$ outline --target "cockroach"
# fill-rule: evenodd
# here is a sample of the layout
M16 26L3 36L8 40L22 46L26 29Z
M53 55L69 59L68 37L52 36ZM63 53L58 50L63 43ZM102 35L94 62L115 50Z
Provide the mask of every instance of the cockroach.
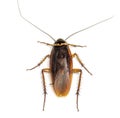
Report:
M76 94L77 95L76 100L76 105L77 111L79 111L78 104L78 97L80 89L80 86L82 74L82 69L79 68L75 69L73 67L73 59L75 56L77 60L86 71L91 75L93 74L85 67L85 66L79 57L77 53L72 54L70 49L69 46L78 47L87 47L85 46L84 46L72 44L67 43L66 40L70 38L71 37L76 34L92 27L96 25L106 21L112 18L112 17L106 19L96 23L88 27L78 31L70 35L64 40L60 38L56 40L50 35L43 30L38 27L32 23L24 17L23 16L20 9L19 5L18 0L17 0L18 8L20 16L26 21L45 34L51 38L54 42L54 44L50 44L45 42L42 42L38 41L38 43L42 43L48 45L48 46L52 46L52 50L50 54L46 55L37 65L27 70L32 70L36 68L42 64L46 59L46 58L50 58L50 66L51 67L42 69L43 88L44 92L43 110L44 111L46 99L46 95L47 93L46 88L46 84L44 74L45 72L49 72L51 75L53 87L53 89L56 95L62 97L60 96L64 96L68 95L69 92L71 87L72 77L73 73L80 73L78 83Z

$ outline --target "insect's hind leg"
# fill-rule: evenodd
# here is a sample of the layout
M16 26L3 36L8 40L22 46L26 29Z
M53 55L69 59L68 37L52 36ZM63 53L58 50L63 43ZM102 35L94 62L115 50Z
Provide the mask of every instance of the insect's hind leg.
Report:
M29 69L25 69L28 70L32 70L41 65L46 59L47 58L51 56L49 54L47 55L35 66Z
M48 68L44 68L46 69L42 69L42 73L43 85L44 96L43 107L43 111L44 111L46 99L46 95L47 93L46 89L46 85L45 81L44 72L49 72L50 74L50 69Z
M76 95L77 95L76 100L76 107L79 112L78 103L78 97L80 89L80 86L82 74L82 70L80 69L73 69L73 73L78 73L79 72L80 73L79 77L77 90Z

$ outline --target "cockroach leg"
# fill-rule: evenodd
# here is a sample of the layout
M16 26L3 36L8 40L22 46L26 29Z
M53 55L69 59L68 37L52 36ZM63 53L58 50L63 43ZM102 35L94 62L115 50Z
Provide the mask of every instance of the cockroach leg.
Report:
M77 90L76 95L77 95L76 100L76 105L77 111L79 111L78 104L78 97L80 89L81 78L82 76L82 70L80 69L73 69L73 73L78 73L79 72L80 73L79 77Z
M29 69L25 69L28 70L32 70L39 66L44 62L46 58L50 57L49 53L48 55L47 55L35 66Z
M88 47L84 45L85 46L79 45L71 44L67 44L74 47Z
M40 43L51 46L64 46L69 45L69 44L65 43L57 44L52 44L44 42L36 41L39 43ZM74 47L77 46L79 45L75 45ZM73 44L70 44L70 46L71 45ZM81 46L79 46L79 47L80 47Z
M54 46L54 44L52 44L44 42L36 41L39 43L46 44L44 45Z
M75 52L72 56L77 58L78 62L82 65L82 68L83 66L85 70L91 75L92 75L92 74L84 65L77 54Z
M44 72L49 72L50 74L50 69L48 68L44 68L46 69L42 69L42 74L43 84L44 96L43 107L43 111L44 111L46 99L46 95L47 93L46 89L46 85L45 81Z

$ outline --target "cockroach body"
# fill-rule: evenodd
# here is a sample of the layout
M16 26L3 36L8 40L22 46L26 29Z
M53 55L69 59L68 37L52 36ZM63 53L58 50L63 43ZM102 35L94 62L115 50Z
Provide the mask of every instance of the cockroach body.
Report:
M52 82L53 86L53 88L57 96L65 96L69 93L71 85L72 79L73 72L74 73L80 73L79 77L77 90L76 93L77 96L76 101L76 106L78 111L79 111L78 104L78 97L80 88L80 84L82 75L82 69L78 68L74 69L73 67L73 63L72 59L75 57L84 69L91 75L93 74L84 66L84 65L79 57L76 53L72 54L70 50L69 46L78 47L85 47L87 46L83 46L71 44L70 44L65 41L71 37L76 34L92 27L96 25L106 21L112 18L112 17L106 19L92 25L91 25L88 27L73 33L74 34L69 35L65 40L61 39L56 40L50 35L43 30L38 27L32 23L24 17L23 17L20 9L18 0L17 0L18 8L20 16L27 22L29 23L42 32L48 36L55 42L54 44L50 44L45 42L42 42L38 41L38 43L42 43L53 47L51 53L45 56L37 65L32 68L26 70L32 70L39 66L49 57L50 59L50 66L51 67L42 69L42 73L43 85L44 94L43 111L45 107L46 96L47 92L46 90L46 86L44 74L45 72L49 72L51 75Z

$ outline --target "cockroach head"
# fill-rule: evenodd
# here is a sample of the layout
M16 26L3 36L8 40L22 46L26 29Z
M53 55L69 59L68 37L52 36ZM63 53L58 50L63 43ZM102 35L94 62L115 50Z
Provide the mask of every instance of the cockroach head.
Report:
M55 43L55 44L59 44L66 43L66 41L60 38L56 40Z

